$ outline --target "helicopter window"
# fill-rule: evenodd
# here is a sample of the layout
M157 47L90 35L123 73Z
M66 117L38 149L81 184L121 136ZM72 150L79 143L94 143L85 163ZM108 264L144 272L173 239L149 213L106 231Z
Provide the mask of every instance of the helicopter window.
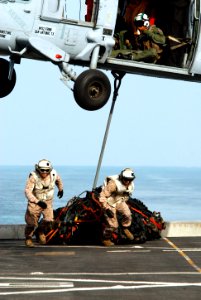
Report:
M32 0L0 0L0 2L6 3L11 2L29 2Z
M87 14L85 16L85 21L86 21L90 22L92 17L93 5L93 0L86 0L86 2L85 2L87 6Z
M194 14L195 11L199 11L199 8L194 9L195 2L197 6L199 1L191 0L136 0L124 1L126 0L119 0L119 11L118 13L115 31L115 37L118 43L117 37L119 37L119 33L124 31L129 32L128 36L132 39L133 34L137 30L133 21L136 15L140 13L146 13L149 17L150 25L155 25L162 30L166 38L166 42L161 59L156 63L178 67L184 67L187 62L186 58L189 55L193 37L193 27L195 27L196 16ZM130 49L134 49L132 43L131 39L131 44Z
M64 12L65 16L64 17L65 19L74 20L85 21L86 20L87 10L89 10L87 3L90 1L76 0L67 0L66 2L65 0L65 5ZM89 19L89 14L88 17Z
M81 23L86 22L90 22L91 17L92 19L93 0L44 0L42 4L41 18L42 18L54 21L60 20L62 22L67 22L71 23L76 24L79 22ZM90 5L88 3L89 1Z
M26 2L30 2L32 0L11 0L13 1L10 0L10 2L22 2L20 3Z

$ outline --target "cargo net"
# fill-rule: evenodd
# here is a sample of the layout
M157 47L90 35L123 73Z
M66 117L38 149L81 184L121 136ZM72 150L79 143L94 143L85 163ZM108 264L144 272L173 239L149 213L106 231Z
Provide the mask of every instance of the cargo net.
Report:
M54 222L48 225L46 229L46 236L47 244L58 244L81 245L87 244L94 245L100 245L102 240L102 234L105 224L104 212L98 199L98 193L94 192L87 192L85 197L75 197L68 201L67 205L54 210ZM134 240L132 241L128 240L124 234L121 222L122 215L118 214L119 226L118 231L113 233L112 239L115 244L138 243L144 243L148 240L153 240L161 238L161 231L165 229L165 223L159 212L151 212L140 200L130 197L127 203L132 213L132 222L130 229L134 236Z

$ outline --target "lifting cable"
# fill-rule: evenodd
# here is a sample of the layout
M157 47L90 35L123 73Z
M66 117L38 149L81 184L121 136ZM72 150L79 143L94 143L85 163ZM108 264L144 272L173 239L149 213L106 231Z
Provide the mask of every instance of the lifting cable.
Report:
M119 71L117 72L113 71L111 72L114 77L114 87L113 98L109 114L105 132L103 140L100 154L97 167L93 185L93 189L94 191L97 186L97 183L101 165L105 148L109 131L110 125L112 118L113 113L116 100L118 95L118 91L120 87L122 79L126 73L124 72Z

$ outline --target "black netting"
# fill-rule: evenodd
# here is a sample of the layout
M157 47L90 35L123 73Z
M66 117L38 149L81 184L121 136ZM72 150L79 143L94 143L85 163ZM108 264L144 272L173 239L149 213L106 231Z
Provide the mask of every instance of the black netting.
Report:
M80 244L78 245L87 244L101 244L103 227L105 222L104 215L100 204L98 200L98 195L92 192L87 192L85 197L81 198L79 197L75 197L68 202L66 207L57 208L54 212L54 216L55 220L52 224L47 226L46 233L47 242L53 244ZM161 231L165 228L165 224L160 214L161 213L151 212L143 202L134 198L130 198L127 203L132 213L132 223L130 229L135 238L132 243L143 243L148 240L159 239L161 236ZM127 239L123 232L123 228L120 225L118 231L113 234L113 239L116 244L131 243ZM121 224L122 215L118 214L119 224Z

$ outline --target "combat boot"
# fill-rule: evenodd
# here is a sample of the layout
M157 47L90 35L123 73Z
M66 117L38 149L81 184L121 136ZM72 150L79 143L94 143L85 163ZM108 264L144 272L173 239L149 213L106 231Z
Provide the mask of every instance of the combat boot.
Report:
M40 233L39 236L39 242L41 245L45 245L46 243L46 236L42 233Z
M30 248L33 248L34 246L34 244L31 238L27 238L25 241L25 245Z
M134 237L132 233L126 228L124 229L124 233L129 240L134 240Z
M104 246L109 247L110 246L114 246L114 244L111 240L107 239L108 240L103 240L102 242Z

